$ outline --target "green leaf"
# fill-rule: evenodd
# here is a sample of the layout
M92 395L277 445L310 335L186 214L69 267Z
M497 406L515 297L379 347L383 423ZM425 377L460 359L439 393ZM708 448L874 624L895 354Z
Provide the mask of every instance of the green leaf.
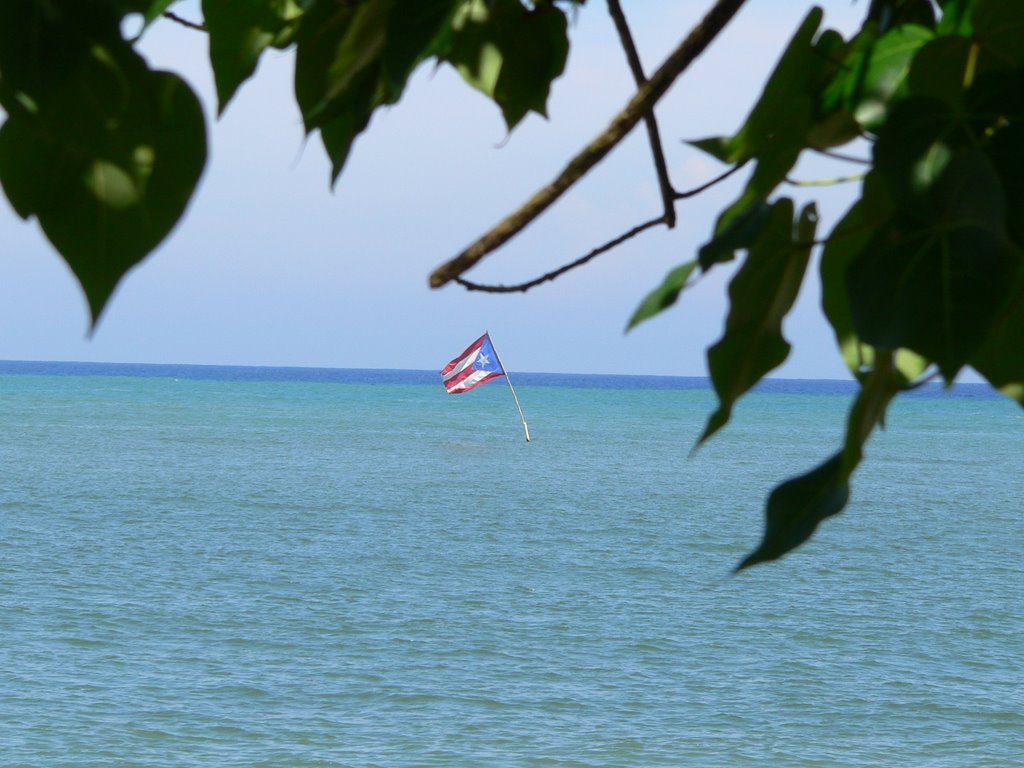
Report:
M184 81L170 73L149 70L144 61L120 36L117 16L85 13L96 8L61 4L52 15L37 15L31 6L17 19L0 18L4 33L31 38L36 55L20 63L11 82L4 67L4 81L19 90L18 103L32 106L12 111L0 131L0 183L19 215L36 217L46 235L72 268L84 290L95 322L121 277L159 244L181 217L201 174L206 158L205 125L200 103ZM0 46L10 53L6 36Z
M881 350L891 350L906 347L936 362L948 382L978 348L1005 298L1015 262L1005 232L1005 202L996 172L987 156L977 149L959 149L935 181L921 190L919 200L906 204L878 231L849 265L847 276L848 299L854 326L859 337Z
M874 147L874 167L885 181L885 187L895 203L926 216L933 210L932 189L948 164L956 147L973 143L969 129L964 123L963 116L955 112L948 104L932 99L910 97L895 106L886 125L881 129Z
M930 0L872 0L867 16L866 21L877 25L883 32L900 25L911 24L922 25L932 29L935 25L935 14Z
M1001 310L990 328L982 347L970 360L970 364L997 389L1024 406L1024 264L1018 251L1017 277L1009 299Z
M848 502L850 494L849 475L845 469L842 453L837 453L824 463L807 474L787 480L772 491L767 502L765 530L761 544L743 559L735 570L739 571L761 563L778 559L799 546L809 539L822 521L842 511Z
M842 146L857 138L861 135L861 127L852 114L843 109L837 109L826 116L815 121L807 137L807 146L821 150Z
M812 125L814 95L822 73L829 64L828 51L821 50L813 43L823 16L821 8L812 8L789 43L768 80L758 101L740 130L732 138L717 137L688 142L725 163L738 163L757 157L766 165L784 169L782 176L792 167L800 150L806 145L806 139ZM835 48L835 35L823 35L822 48ZM779 176L777 172L769 174L766 169L764 176Z
M315 0L303 15L296 38L295 92L307 132L319 129L326 149L332 161L332 183L336 180L344 165L355 137L366 128L375 108L398 101L412 70L435 50L436 40L451 17L452 9L459 0L378 0L362 3L339 3L334 0Z
M908 80L909 92L915 96L938 100L957 110L962 108L964 94L968 86L968 70L972 60L973 42L965 37L940 37L925 44L917 53L911 65Z
M873 350L862 343L855 333L847 297L846 276L849 265L865 248L871 240L877 228L887 222L892 212L892 205L879 174L871 173L864 180L862 197L853 205L832 231L823 250L820 265L823 310L834 330L839 349L846 364L855 375L859 375L864 368L873 364Z
M708 350L708 367L720 404L710 418L698 446L728 422L734 403L765 375L783 362L788 355L790 346L782 336L781 325L796 299L807 265L816 227L817 215L813 204L804 208L796 225L793 220L793 202L785 197L774 204L761 234L750 248L745 262L731 282L729 290L730 308L723 337Z
M1007 212L1007 224L1010 235L1019 247L1024 247L1024 123L1018 121L1002 128L993 134L989 148L989 154L1000 177L1006 198Z
M734 145L732 137L719 136L698 140L692 140L685 142L710 155L721 162L731 164L739 161L744 152L744 146Z
M563 72L568 53L567 24L565 14L552 4L538 4L529 10L518 0L467 0L457 12L452 23L452 33L449 48L441 53L441 57L453 64L468 83L492 98L501 108L507 127L511 131L530 110L546 117L546 105L552 81Z
M909 90L912 95L940 101L949 106L965 125L970 124L976 134L984 133L1000 115L1019 115L1024 105L1024 78L1020 71L1007 71L1006 62L995 57L990 50L979 46L977 42L965 37L941 37L927 44L918 53L913 62L909 77Z
M772 73L758 101L740 130L731 139L713 138L690 143L726 163L739 163L757 157L757 166L741 199L720 217L719 231L749 206L754 198L766 199L794 165L807 140L813 124L815 97L818 81L829 60L816 49L813 42L822 18L822 9L813 7L791 40ZM831 46L835 40L829 35L825 44Z
M823 96L825 103L831 107L847 110L865 129L874 130L885 122L890 104L906 92L908 72L915 55L922 46L934 37L934 33L926 27L910 24L895 27L876 39L874 30L868 28L857 36L845 61L844 73L834 80Z
M234 3L223 0L203 0L202 8L209 37L209 56L215 78L219 106L218 111L222 113L242 82L253 75L262 52L268 47L278 45L282 39L288 39L287 31L295 26L301 13L301 8L296 0L238 0Z
M845 508L850 496L850 479L863 457L863 447L876 426L883 424L886 410L893 397L900 391L903 381L894 367L891 355L880 355L875 369L866 376L848 417L844 448L811 472L786 481L774 489L769 497L766 508L766 525L761 544L736 567L737 572L757 564L778 559L807 541L824 520L839 513Z
M686 263L670 271L660 286L647 295L638 307L630 319L626 328L627 332L640 323L658 314L674 304L680 294L686 287L687 281L698 264L695 260Z
M721 213L716 223L714 239L702 249L700 261L705 270L718 261L728 260L735 249L731 244L747 227L756 224L758 212L793 167L815 128L815 107L824 74L832 65L825 54L837 44L833 35L823 36L823 51L814 46L814 38L822 17L821 9L813 8L794 36L769 79L760 98L741 129L730 140L707 139L692 144L726 162L740 163L756 158L756 166L743 192L735 202Z
M772 207L763 199L752 199L744 210L738 212L728 220L719 219L712 239L699 249L698 262L705 272L715 264L731 261L738 250L749 248L757 239L768 222Z
M953 35L970 36L974 33L970 13L976 0L945 0L941 3L942 9L942 14L936 29L938 35Z
M971 14L975 36L985 51L995 59L1003 63L1005 69L1012 69L1024 66L1024 12L1020 0L977 0Z
M786 167L782 175L791 168L797 153L803 148L812 120L812 86L825 63L812 44L823 16L820 8L813 7L790 42L769 79L758 101L743 127L730 141L730 162L759 157L762 162Z

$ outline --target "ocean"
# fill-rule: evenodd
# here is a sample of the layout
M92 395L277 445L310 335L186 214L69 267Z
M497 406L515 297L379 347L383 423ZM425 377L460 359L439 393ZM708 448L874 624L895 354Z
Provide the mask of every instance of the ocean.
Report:
M893 405L886 429L869 442L849 507L788 558L733 575L735 564L760 541L764 499L776 483L816 466L838 447L852 389L848 382L768 382L741 402L730 426L690 456L715 400L705 379L532 374L512 375L534 440L526 443L510 393L500 380L458 397L445 395L436 372L30 363L0 363L0 766L555 767L611 766L1012 768L1024 764L1024 411L981 386L921 390Z

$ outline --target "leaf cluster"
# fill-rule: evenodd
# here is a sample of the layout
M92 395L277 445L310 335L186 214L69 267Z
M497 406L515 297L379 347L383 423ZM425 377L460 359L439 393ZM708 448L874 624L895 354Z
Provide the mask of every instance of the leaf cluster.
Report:
M6 0L0 6L0 106L8 115L0 130L0 184L18 215L35 219L76 275L87 297L95 324L119 280L162 241L181 217L194 192L206 161L206 128L201 106L190 86L175 74L152 70L123 33L126 17L140 14L147 25L165 13L175 0ZM294 92L307 133L318 133L332 162L332 183L342 171L356 137L367 128L375 110L399 100L414 69L428 60L454 67L470 85L495 100L510 131L531 111L544 115L551 82L563 72L568 52L566 9L583 1L457 0L202 0L203 25L209 39L209 56L222 114L242 84L256 73L260 57L269 48L296 50Z
M1024 404L1024 85L1024 6L1016 0L950 0L940 5L923 0L875 0L860 31L847 40L834 30L821 30L822 11L813 8L791 40L745 123L734 135L692 142L695 146L727 164L753 163L754 168L740 196L720 213L712 236L693 261L678 268L646 299L634 321L645 319L676 300L695 267L707 271L745 251L745 258L730 286L730 309L723 337L708 352L708 367L721 405L709 420L701 442L725 425L736 401L786 358L790 347L781 334L782 321L793 304L815 242L811 211L806 208L794 222L792 200L776 195L804 152L828 152L852 143L872 152L857 200L824 240L820 266L823 306L842 355L862 388L850 411L844 448L809 473L781 484L768 499L765 538L740 567L779 557L807 539L822 520L842 510L850 494L850 478L862 458L862 447L875 426L882 424L887 404L933 367L949 386L964 367L972 367L1009 396Z

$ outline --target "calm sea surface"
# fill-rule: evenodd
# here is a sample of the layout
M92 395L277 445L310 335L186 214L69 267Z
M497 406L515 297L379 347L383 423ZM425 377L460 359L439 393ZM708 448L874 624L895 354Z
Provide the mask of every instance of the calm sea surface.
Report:
M775 382L742 402L732 424L691 459L688 454L714 402L704 380L523 375L514 378L534 442L526 444L508 390L500 380L459 398L445 395L436 373L4 363L0 365L0 758L1 766L441 766L706 766L1012 768L1024 764L1024 411L978 387L954 396L917 395L893 407L888 430L872 439L848 509L793 556L733 577L730 570L759 541L764 497L777 482L818 464L838 446L850 389L835 382Z

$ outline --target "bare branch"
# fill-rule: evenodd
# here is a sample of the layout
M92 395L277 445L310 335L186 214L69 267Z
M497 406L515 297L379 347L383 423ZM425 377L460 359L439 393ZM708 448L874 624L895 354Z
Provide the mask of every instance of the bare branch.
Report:
M871 160L857 157L829 150L817 148L811 148L815 151L824 156L834 159L864 165L870 165L872 164Z
M531 199L454 258L439 266L430 276L429 283L434 288L440 287L459 276L524 229L611 151L653 107L686 68L706 49L743 5L746 0L718 0L701 22L696 26L613 120L605 130L572 159L555 180L537 192Z
M457 277L452 280L471 291L495 293L525 292L545 282L553 280L569 271L585 264L597 256L610 250L646 230L659 224L668 225L668 217L663 215L640 224L593 250L582 257L560 268L527 282L511 286L498 285L494 286L483 285ZM712 180L696 188L682 193L674 192L674 198L680 199L694 196L723 181L744 166L747 161L743 161ZM827 242L823 240L812 242L804 247L810 247Z
M478 291L492 293L501 293L524 292L545 282L550 281L571 270L584 265L596 257L614 248L650 228L662 224L667 224L666 216L661 216L636 226L628 231L598 247L576 260L542 276L530 281L521 284L509 286L500 285L492 286L478 284L455 276L454 281L471 291Z
M709 181L693 189L682 192L675 193L675 199L684 199L696 196L725 180L745 166L746 160L732 167L723 173Z
M162 16L176 22L181 25L197 31L208 32L207 27L203 24L192 22L169 11L163 11Z
M659 184L666 224L669 229L674 228L676 221L675 203L675 194L669 178L658 125L652 108L643 115ZM624 51L638 89L647 82L638 53L619 0L607 0L609 11L617 30Z

